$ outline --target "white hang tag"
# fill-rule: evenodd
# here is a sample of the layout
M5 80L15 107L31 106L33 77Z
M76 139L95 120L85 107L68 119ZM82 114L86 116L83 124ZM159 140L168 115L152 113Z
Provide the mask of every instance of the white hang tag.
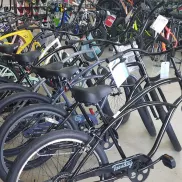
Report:
M168 22L168 19L165 17L161 15L159 15L156 20L155 20L151 26L151 28L155 31L160 34L164 29Z
M120 59L119 58L117 59L114 61L113 61L108 65L113 77L118 88L121 86L124 81L128 78L129 74L129 72L125 62L120 63Z
M162 62L161 65L160 78L163 79L169 78L169 73L170 63L168 62Z
M135 55L133 51L129 52L125 54L124 54L123 58L127 59L126 60L125 62L127 63L125 64L129 63L136 62ZM125 46L116 46L116 48L118 52L122 52L124 51L132 48L131 44L129 44ZM130 73L134 71L139 69L139 67L137 66L130 66L132 67L128 67L128 69ZM134 48L138 48L138 46L136 42L133 42L133 46ZM134 52L139 56L140 56L139 52Z

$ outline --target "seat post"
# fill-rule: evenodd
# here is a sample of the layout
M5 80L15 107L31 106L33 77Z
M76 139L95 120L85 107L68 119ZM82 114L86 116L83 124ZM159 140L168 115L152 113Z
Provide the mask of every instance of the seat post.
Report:
M94 126L92 121L90 119L88 115L87 114L87 113L81 103L80 102L78 106L84 116L90 127L93 127Z
M97 102L96 107L100 115L102 120L104 123L104 124L108 125L106 124L110 124L109 123L106 117L105 117L101 107Z

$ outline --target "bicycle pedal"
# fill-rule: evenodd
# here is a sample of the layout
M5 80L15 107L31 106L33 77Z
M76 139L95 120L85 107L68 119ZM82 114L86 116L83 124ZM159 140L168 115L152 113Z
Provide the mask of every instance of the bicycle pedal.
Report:
M176 163L175 159L171 156L168 155L168 154L164 154L166 155L163 155L161 159L164 165L169 168L172 169L176 167Z

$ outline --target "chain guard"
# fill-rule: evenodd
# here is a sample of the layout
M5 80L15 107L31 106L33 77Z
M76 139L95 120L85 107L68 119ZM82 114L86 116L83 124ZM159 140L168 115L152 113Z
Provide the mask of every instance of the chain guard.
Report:
M142 172L137 172L137 170L128 170L128 174L129 178L132 182L144 182L148 177L150 173L150 169L147 169L147 171L145 170L147 172L141 171Z
M153 167L153 166L146 169L146 170L138 172L139 169L143 168L152 163L152 160L148 157L144 155L141 155L136 162L132 167L133 168L128 169L128 175L129 179L133 182L144 182L148 177L150 173L150 169L154 168Z

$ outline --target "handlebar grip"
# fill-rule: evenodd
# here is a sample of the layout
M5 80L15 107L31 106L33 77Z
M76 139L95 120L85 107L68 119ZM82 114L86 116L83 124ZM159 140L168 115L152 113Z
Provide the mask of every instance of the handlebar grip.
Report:
M159 33L157 40L162 42L166 44L166 45L170 45L170 42L160 34Z
M109 58L106 58L106 62L109 63L123 56L123 52L119 52L121 53L118 53L115 55Z
M65 43L67 46L70 45L71 45L71 46L80 42L80 40L67 40L69 41L65 41Z

